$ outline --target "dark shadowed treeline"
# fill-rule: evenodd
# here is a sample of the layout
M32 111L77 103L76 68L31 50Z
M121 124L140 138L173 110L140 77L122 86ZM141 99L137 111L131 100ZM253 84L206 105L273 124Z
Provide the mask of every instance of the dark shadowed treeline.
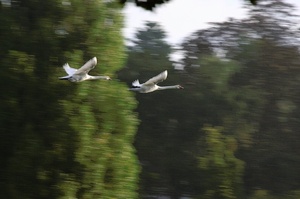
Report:
M51 0L45 1L24 0L3 2L0 5L0 82L1 97L0 104L0 160L1 164L0 175L0 198L40 198L136 198L139 166L132 143L135 135L138 120L132 110L136 107L136 101L128 91L125 85L117 81L90 81L78 83L57 80L59 76L66 76L62 66L67 61L73 68L78 68L95 55L98 59L98 65L90 73L110 75L114 79L114 73L122 67L125 56L124 46L121 31L123 20L118 3L99 1L63 1Z
M158 91L153 93L135 95L139 102L137 110L141 121L135 143L142 166L142 172L140 176L140 196L168 196L175 199L185 196L202 199L238 199L242 198L257 199L295 199L300 197L300 157L299 133L300 127L300 91L300 66L298 18L293 11L293 6L282 1L267 0L254 7L248 7L248 17L242 20L230 19L222 23L213 23L210 29L201 30L186 38L180 47L184 57L177 63L169 62L169 54L174 49L164 41L165 33L156 22L147 22L144 28L136 32L136 38L128 49L129 56L126 67L119 72L119 78L130 84L136 78L142 82L164 70L169 69L169 77L161 85L183 84L185 90ZM173 64L182 64L185 70L174 70Z

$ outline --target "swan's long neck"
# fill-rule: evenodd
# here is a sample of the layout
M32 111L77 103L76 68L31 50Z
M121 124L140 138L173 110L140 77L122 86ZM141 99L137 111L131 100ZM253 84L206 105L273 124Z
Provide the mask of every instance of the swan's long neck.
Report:
M159 86L157 90L161 90L172 89L178 89L179 87L179 85L175 85L171 86Z
M102 79L108 80L111 78L108 76L89 76L88 78L89 80L93 80Z

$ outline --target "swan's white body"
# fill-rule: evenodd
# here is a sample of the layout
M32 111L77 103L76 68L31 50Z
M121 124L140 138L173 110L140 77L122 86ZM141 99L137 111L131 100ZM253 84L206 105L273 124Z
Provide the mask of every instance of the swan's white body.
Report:
M110 77L108 76L94 76L88 75L88 72L92 69L94 68L97 63L97 59L98 58L94 57L84 64L81 68L77 69L71 68L68 63L64 64L63 67L66 72L69 75L62 77L58 78L61 80L68 80L72 82L79 82L87 80L92 80L101 79L110 80Z
M136 81L132 82L132 88L131 88L128 90L135 91L142 93L147 93L152 92L158 90L175 89L183 89L183 87L179 85L167 86L158 86L157 84L160 82L164 81L167 77L168 74L167 71L166 69L165 71L154 77L142 84L139 83L139 80L134 80Z

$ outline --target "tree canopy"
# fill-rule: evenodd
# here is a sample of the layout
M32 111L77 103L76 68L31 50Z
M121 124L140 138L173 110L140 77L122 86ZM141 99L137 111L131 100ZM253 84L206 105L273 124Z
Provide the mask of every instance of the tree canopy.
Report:
M156 8L156 6L173 1L171 0L133 0L135 1L131 0L119 0L120 4L124 5L125 3L130 2L134 2L136 6L141 7L146 10L152 10ZM253 5L256 5L258 1L259 0L244 0L245 2L250 3ZM228 0L229 3L230 0Z
M105 81L83 82L79 84L60 81L57 78L65 73L61 65L67 62L74 68L78 68L89 59L96 56L99 64L90 73L107 74L114 78L114 73L122 67L126 56L121 30L123 23L120 5L113 2L91 1L87 2L75 1L44 1L42 4L33 0L27 1L13 1L9 4L0 6L0 34L1 44L0 48L1 90L3 97L0 104L1 154L1 183L0 198L133 198L137 198L139 165L133 143L138 123L137 117L133 110L136 106L136 101L123 83L116 81Z

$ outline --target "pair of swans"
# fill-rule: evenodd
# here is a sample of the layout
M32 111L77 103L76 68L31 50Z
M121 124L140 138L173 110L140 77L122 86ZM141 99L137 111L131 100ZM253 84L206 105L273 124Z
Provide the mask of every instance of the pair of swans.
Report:
M90 70L91 70L96 66L97 62L97 58L95 57L94 57L84 64L81 68L77 69L71 68L68 63L64 64L63 67L66 72L68 75L63 77L59 77L60 80L68 80L72 82L79 82L89 80L94 80L99 79L110 80L112 79L108 76L92 76L88 74ZM153 77L144 83L140 84L139 80L135 80L132 84L132 88L129 89L129 90L138 92L143 93L147 93L152 92L157 90L176 89L182 89L184 88L180 85L166 86L158 86L157 84L160 82L164 81L167 77L168 73L167 74L167 70L166 70L154 77Z

